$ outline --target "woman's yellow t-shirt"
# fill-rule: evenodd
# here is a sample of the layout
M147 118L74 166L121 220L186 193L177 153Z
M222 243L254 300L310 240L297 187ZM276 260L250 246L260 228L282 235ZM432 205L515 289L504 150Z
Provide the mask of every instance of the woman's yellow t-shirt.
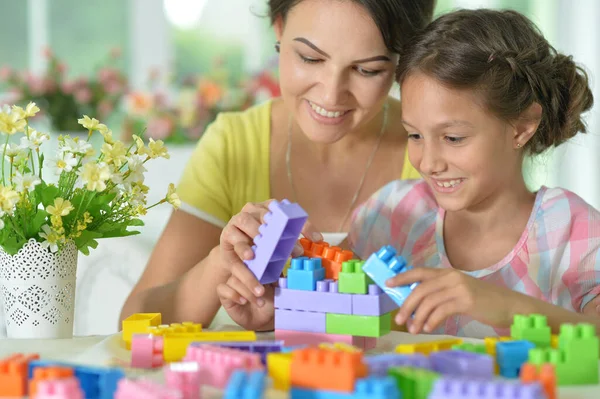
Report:
M233 215L237 214L246 203L267 201L270 197L270 150L271 100L241 112L233 112L221 113L203 134L185 168L177 189L181 200L183 210L219 227L224 227ZM404 164L401 179L418 179L421 175L412 167L405 153Z

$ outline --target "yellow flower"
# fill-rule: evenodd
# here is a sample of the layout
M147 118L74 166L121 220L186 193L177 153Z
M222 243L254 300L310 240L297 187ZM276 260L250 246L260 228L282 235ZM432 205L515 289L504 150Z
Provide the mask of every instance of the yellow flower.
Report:
M29 102L25 109L25 117L28 118L35 116L40 110L39 106L38 108L35 102Z
M134 140L136 144L137 149L136 153L140 155L144 155L148 153L148 151L145 147L145 145L143 141L140 137L136 135L132 135L132 137Z
M50 205L46 207L46 211L50 214L54 216L65 216L69 214L74 208L69 200L65 200L62 198L55 198L54 205Z
M109 128L101 130L100 131L104 139L105 143L112 144L116 143L115 142L112 136L112 132Z
M109 164L114 164L118 169L122 166L127 159L126 156L127 150L122 142L118 141L112 145L108 143L104 143L102 147L101 151L105 156L104 160Z
M102 163L98 164L90 162L85 164L83 168L80 176L84 184L86 184L89 191L96 191L100 192L106 189L106 182L111 176L110 171L108 165Z
M58 245L61 239L61 235L55 231L51 229L49 225L43 225L42 228L43 232L40 232L39 235L40 237L46 239L40 244L45 248L50 248L51 252L58 252Z
M100 132L105 131L109 129L105 125L100 123L97 119L84 115L83 118L78 119L78 123L82 125L85 128L91 131L99 130Z
M4 112L0 112L0 131L4 132L10 135L23 131L26 127L26 120L20 117L20 112L12 112L8 113Z
M143 205L139 204L135 209L136 214L139 215L145 215L147 214L147 210Z
M163 141L159 140L155 142L151 137L148 145L149 151L148 150L148 155L153 159L160 157L167 159L171 158L170 157L167 149L164 145Z
M78 232L85 230L87 228L87 224L85 222L81 221L77 221L77 226L76 228Z
M83 215L84 221L84 223L88 224L92 222L93 221L93 217L91 216L89 212L85 211Z
M13 114L19 119L24 119L26 118L26 114L24 109L22 107L15 105L12 106L11 114Z
M58 215L52 215L50 219L51 221L52 227L56 230L59 228L63 227L62 217Z
M175 187L173 183L170 183L168 187L168 192L166 197L166 201L171 204L174 208L175 209L179 209L181 206L181 201L176 191Z
M10 187L0 186L0 207L2 211L12 215L14 207L19 200L19 194Z

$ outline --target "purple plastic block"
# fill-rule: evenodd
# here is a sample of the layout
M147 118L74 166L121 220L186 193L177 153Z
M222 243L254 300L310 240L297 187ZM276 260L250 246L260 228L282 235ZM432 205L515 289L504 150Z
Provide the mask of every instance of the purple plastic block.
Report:
M369 284L368 289L368 295L352 294L352 314L368 316L379 316L390 312L398 308L397 304L375 284Z
M500 380L488 380L448 377L441 377L436 381L428 399L546 399L546 395L541 386L538 382L523 384Z
M431 370L431 363L428 357L419 353L408 355L389 353L370 356L364 358L365 363L368 365L369 375L376 376L388 376L388 369L391 367L410 366L408 367L422 368Z
M441 351L431 353L429 357L434 371L445 375L464 376L484 378L493 378L494 374L494 359L490 356L486 354L475 353L457 350Z
M279 278L279 287L275 288L274 306L279 309L296 310L325 313L352 314L352 298L351 294L342 294L338 293L338 283L332 280L328 280L318 281L316 285L316 291L297 290L287 289L287 278Z
M275 329L280 330L288 330L309 332L322 333L326 333L326 313L308 312L295 310L275 309Z
M284 200L280 202L272 201L269 205L270 212L265 215L264 222L259 228L259 234L254 239L254 244L252 248L255 256L252 260L244 261L245 263L262 284L275 283L280 276L307 219L307 213L297 204Z
M524 340L519 341L508 341L498 342L496 345L496 356L500 374L504 377L509 378L517 378L519 375L520 369L523 363L527 362L529 355L529 351L535 347L535 344Z

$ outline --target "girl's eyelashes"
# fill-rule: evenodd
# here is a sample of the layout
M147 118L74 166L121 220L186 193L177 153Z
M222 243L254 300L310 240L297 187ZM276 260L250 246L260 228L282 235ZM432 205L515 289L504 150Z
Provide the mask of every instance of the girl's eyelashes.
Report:
M419 140L421 137L421 135L416 133L409 133L408 136L409 139L412 140Z
M447 141L452 144L458 144L464 141L465 137L450 136L446 136L445 139Z

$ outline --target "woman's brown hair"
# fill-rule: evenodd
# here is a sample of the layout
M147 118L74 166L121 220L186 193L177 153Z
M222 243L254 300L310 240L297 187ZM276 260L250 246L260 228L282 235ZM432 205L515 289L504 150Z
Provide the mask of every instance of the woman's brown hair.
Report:
M531 153L538 154L551 147L559 145L577 134L587 130L580 115L593 106L593 97L586 72L568 56L559 53L552 47L533 23L519 12L480 9L456 11L439 17L405 46L401 54L397 72L397 79L400 84L412 73L420 72L432 77L450 88L476 90L487 109L507 121L514 121L534 102L542 106L542 117L538 129L526 146Z

